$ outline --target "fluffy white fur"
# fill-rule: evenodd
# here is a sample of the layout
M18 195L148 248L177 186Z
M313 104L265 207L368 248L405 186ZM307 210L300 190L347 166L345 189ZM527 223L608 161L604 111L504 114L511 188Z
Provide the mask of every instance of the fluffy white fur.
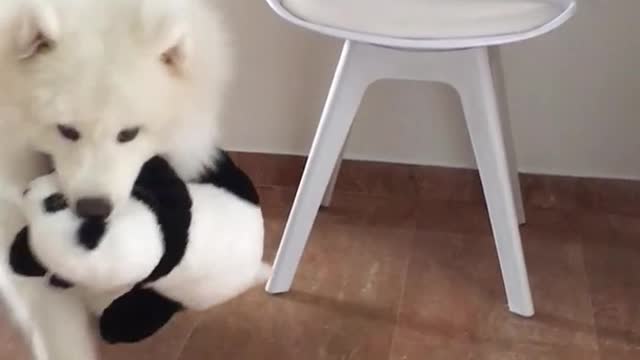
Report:
M183 177L190 178L206 162L217 140L217 116L231 68L230 50L224 26L212 0L2 0L0 4L0 150L0 182L3 186L3 195L25 187L28 182L47 171L45 158L34 150L49 154L58 170L60 186L71 200L89 196L106 197L114 203L117 211L127 199L132 184L142 164L153 154L164 153ZM64 295L42 286L41 280L19 279L8 273L6 261L8 245L24 222L17 208L9 201L0 200L0 290L3 300L32 346L35 360L96 359L90 343L83 311L69 294ZM117 144L116 137L123 128L141 127L140 135L129 144ZM82 136L73 143L60 135L57 125L73 126ZM70 332L51 331L59 323L65 323Z
M51 360L92 360L98 358L95 343L96 336L81 293L75 290L67 291L53 289L46 284L46 279L19 278L15 280L30 311L28 317L36 321L36 327L31 330L35 332L28 338L31 344L34 360L46 359Z
M189 239L184 258L168 275L148 285L159 293L192 309L201 310L226 301L265 280L269 274L270 266L262 262L264 232L261 208L223 189L207 184L187 184L192 203ZM123 210L109 221L106 231L97 248L89 251L76 240L81 221L69 208L52 213L45 212L43 204L45 198L59 191L54 175L46 175L32 182L25 198L25 206L29 227L30 246L37 259L51 272L94 293L100 293L119 288L127 289L147 276L159 261L164 249L162 236L152 210L137 200L131 199L123 205Z
M0 134L3 138L0 153L0 184L2 191L0 198L0 296L17 329L21 332L34 360L92 360L97 359L92 336L93 332L88 322L88 314L84 307L72 293L63 293L49 288L42 279L22 278L14 276L8 265L8 249L15 235L26 222L15 202L16 195L29 181L47 170L45 158L32 151L26 142L18 125L6 118L0 118ZM59 323L68 324L67 332L59 332Z
M11 92L0 101L0 108L8 108L21 124L21 130L35 149L51 155L65 195L73 202L83 197L105 197L117 207L127 200L134 180L144 162L153 155L165 154L180 174L187 178L199 171L217 142L217 118L231 69L230 50L222 22L212 0L4 0L0 6L0 12L5 20L0 23L0 82ZM141 132L133 141L123 144L116 140L122 130L139 127ZM78 131L79 139L71 142L57 131L60 124Z

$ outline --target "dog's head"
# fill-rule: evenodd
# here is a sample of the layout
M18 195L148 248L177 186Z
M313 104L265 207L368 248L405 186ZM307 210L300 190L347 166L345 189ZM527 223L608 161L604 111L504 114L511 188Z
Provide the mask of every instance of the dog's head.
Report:
M128 197L136 177L145 161L166 148L167 144L177 142L172 137L186 117L201 110L204 96L212 97L211 92L205 95L199 84L203 82L195 69L203 57L194 56L192 10L183 0L98 0L80 1L58 0L25 0L16 5L10 17L5 16L1 22L0 56L4 70L0 70L0 83L16 93L12 100L22 111L22 122L34 147L52 157L64 194L81 216L107 216Z

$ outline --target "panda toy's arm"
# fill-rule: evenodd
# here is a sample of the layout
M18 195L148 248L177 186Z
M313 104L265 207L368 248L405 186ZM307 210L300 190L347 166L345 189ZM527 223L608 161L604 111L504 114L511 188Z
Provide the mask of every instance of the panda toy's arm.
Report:
M159 157L154 157L144 165L135 185L133 196L147 204L155 215L164 237L165 252L152 272L131 290L117 298L103 311L100 320L100 332L103 339L110 343L131 343L140 341L154 334L166 324L175 314L183 309L183 305L143 285L152 283L170 273L181 261L187 247L188 231L191 220L191 209L192 203L186 185L171 168L167 161Z
M231 158L221 150L212 159L211 163L197 176L189 180L187 187L192 205L190 211L191 221L187 233L189 238L181 261L176 264L170 273L149 284L153 289L170 298L178 301L189 309L202 310L226 302L265 280L270 272L270 266L262 262L264 242L264 222L256 189L248 176L232 162Z

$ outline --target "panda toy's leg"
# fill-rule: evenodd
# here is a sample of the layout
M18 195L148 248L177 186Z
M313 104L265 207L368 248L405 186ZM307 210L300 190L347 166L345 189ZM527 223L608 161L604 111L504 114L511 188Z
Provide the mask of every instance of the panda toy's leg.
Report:
M131 343L140 341L152 335L169 322L173 315L183 309L182 305L163 296L151 289L136 288L115 299L103 312L100 318L100 334L105 341L112 344L119 343Z

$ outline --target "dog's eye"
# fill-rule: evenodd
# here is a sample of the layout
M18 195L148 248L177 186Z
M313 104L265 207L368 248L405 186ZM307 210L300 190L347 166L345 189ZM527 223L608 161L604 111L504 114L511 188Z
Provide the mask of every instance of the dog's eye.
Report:
M65 137L64 138L74 142L79 140L81 136L80 135L79 131L72 127L64 125L57 125L57 129L61 136Z
M117 141L120 143L126 143L131 141L135 139L138 135L140 131L140 127L134 127L126 129L125 129L119 132L117 137Z

